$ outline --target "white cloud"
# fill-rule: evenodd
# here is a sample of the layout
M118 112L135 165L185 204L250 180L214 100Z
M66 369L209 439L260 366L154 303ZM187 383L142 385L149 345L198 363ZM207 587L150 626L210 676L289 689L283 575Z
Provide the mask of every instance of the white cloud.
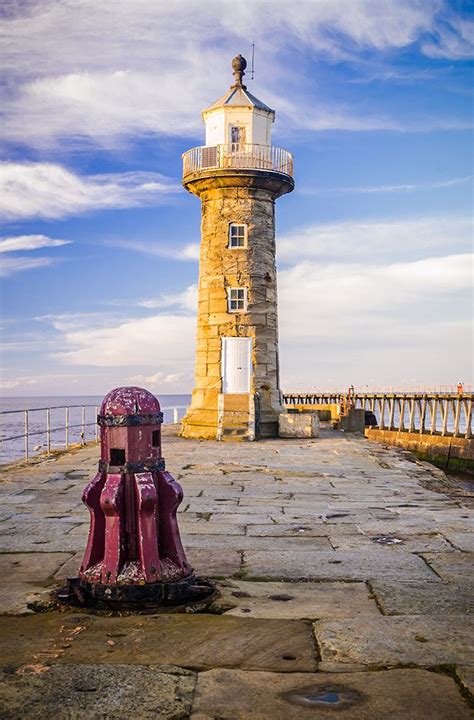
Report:
M423 259L412 262L400 262L388 264L360 263L336 263L328 264L305 261L279 273L279 308L281 336L287 338L316 338L320 337L343 338L352 341L375 331L378 338L384 335L387 328L395 326L399 329L402 323L414 324L417 317L421 329L427 317L432 319L438 313L440 318L446 319L443 305L450 294L468 290L472 283L472 256L468 254ZM453 310L448 303L446 310Z
M163 257L176 260L191 261L195 261L199 260L199 253L200 247L199 243L190 243L180 247L171 247L155 241L125 240L115 239L104 244L114 247L126 249L131 251L153 256Z
M47 247L56 247L72 243L71 241L59 239L53 239L43 235L25 235L21 236L16 236L0 238L0 253L13 252L19 251L34 250Z
M168 179L156 173L136 172L97 175L82 177L55 163L17 163L4 161L0 163L0 216L7 220L20 219L32 217L58 218L106 208L122 208L157 204L165 200L169 194L177 191L178 187Z
M428 190L441 189L472 183L473 175L461 177L452 178L441 181L425 183L409 184L410 183L401 184L370 186L329 187L309 188L304 188L300 190L301 193L311 195L339 193L343 194L348 193L365 194L401 192L430 191Z
M159 372L149 375L145 375L141 374L130 377L130 382L139 384L151 389L158 388L162 388L163 385L170 385L177 386L185 380L189 380L185 372L177 373L171 373L167 374Z
M138 306L149 309L161 309L173 307L189 313L195 313L198 301L198 290L197 285L193 284L180 293L164 295L154 298L147 299L139 301Z
M154 367L168 375L188 369L192 365L196 321L194 317L172 314L162 314L149 317L129 320L103 328L72 330L64 333L61 343L65 350L54 354L55 358L67 364L107 367Z
M421 218L398 220L354 220L305 226L277 239L277 258L286 263L295 262L299 259L321 258L343 260L350 258L386 259L445 254L448 247L451 252L461 252L470 250L472 246L472 221L470 217L430 216Z
M437 30L438 36L438 43L432 40L424 43L422 47L423 51L427 56L435 58L441 58L464 59L472 57L474 45L474 22L460 18L461 17L451 16L449 25L440 25Z
M3 256L0 260L0 277L7 277L22 271L31 270L43 267L47 267L60 261L54 258L44 257L35 258L23 256Z
M17 388L22 388L25 386L29 386L37 384L37 378L33 377L16 377L9 380L0 380L0 390L9 390Z
M469 24L444 10L442 0L341 0L316 0L292 3L291 13L285 0L272 0L270 13L266 0L243 0L230 6L222 0L183 0L167 3L150 0L114 0L112 12L109 4L86 0L76 4L44 0L19 6L17 13L0 21L4 73L7 79L0 98L3 106L3 136L8 140L42 146L66 136L80 142L87 138L109 146L124 136L149 133L170 134L196 132L200 126L199 111L218 94L229 80L229 52L248 49L250 37L257 45L259 77L268 78L267 86L262 87L262 97L275 100L275 107L284 108L281 78L288 80L287 55L295 49L335 59L351 61L367 49L380 52L407 47L421 37L431 37L422 46L428 56L463 57L467 51ZM296 77L292 74L292 122L312 129L341 129L398 128L396 120L347 109L326 107L323 97L313 103L313 78Z
M279 273L279 305L282 385L289 390L334 387L345 387L350 384L373 387L454 384L461 378L468 383L472 378L472 322L469 299L472 286L472 255L458 255L423 259L418 261L383 264L367 261L363 263L326 263L305 261Z

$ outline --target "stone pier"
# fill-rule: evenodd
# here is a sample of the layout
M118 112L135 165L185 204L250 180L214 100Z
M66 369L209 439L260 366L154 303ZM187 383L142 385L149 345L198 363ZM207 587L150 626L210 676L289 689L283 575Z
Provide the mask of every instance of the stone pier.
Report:
M473 716L468 703L474 680L473 632L472 491L453 483L443 472L397 448L386 448L357 436L347 437L324 428L317 440L268 440L253 444L222 444L166 437L169 468L186 493L179 521L187 556L197 573L214 578L222 595L206 613L109 616L76 611L58 612L50 603L50 591L77 572L86 542L89 518L80 498L85 482L94 472L99 448L91 447L3 472L1 485L1 649L0 718L77 718L162 718L287 720L334 717L333 701L343 703L339 713L350 720L467 720Z

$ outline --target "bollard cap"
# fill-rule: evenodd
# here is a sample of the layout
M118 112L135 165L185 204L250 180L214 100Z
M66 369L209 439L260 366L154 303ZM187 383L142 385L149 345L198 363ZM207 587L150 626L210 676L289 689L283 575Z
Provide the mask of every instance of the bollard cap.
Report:
M151 415L160 413L161 410L159 400L150 392L143 388L133 386L116 388L110 391L105 397L102 403L100 411L100 416L114 416Z

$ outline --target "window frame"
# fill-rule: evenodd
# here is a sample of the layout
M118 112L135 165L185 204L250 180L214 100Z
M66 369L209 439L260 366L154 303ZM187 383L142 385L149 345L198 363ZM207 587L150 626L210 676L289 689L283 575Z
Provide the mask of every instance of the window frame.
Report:
M247 248L248 228L247 223L231 222L230 221L228 231L228 248L235 250L243 249ZM243 236L243 245L232 245L232 227L243 227L244 231Z
M245 123L229 123L229 145L234 146L238 146L247 144L247 133L248 125ZM239 135L243 135L243 139L235 140L234 141L232 137L234 128L239 131Z
M233 314L238 313L243 313L247 312L248 308L248 288L244 286L240 286L236 287L227 287L227 300L228 312ZM232 297L233 292L243 292L243 297ZM232 305L233 302L238 304L237 307L233 308ZM239 303L242 303L242 307L238 306Z

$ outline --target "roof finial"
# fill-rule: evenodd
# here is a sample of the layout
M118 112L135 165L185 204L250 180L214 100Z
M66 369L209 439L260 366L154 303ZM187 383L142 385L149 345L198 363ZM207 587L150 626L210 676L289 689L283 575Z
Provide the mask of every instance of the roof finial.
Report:
M232 62L232 66L234 73L235 83L230 87L235 88L240 88L246 89L246 86L242 82L243 75L245 74L245 70L247 66L247 62L245 58L240 54L233 58Z

